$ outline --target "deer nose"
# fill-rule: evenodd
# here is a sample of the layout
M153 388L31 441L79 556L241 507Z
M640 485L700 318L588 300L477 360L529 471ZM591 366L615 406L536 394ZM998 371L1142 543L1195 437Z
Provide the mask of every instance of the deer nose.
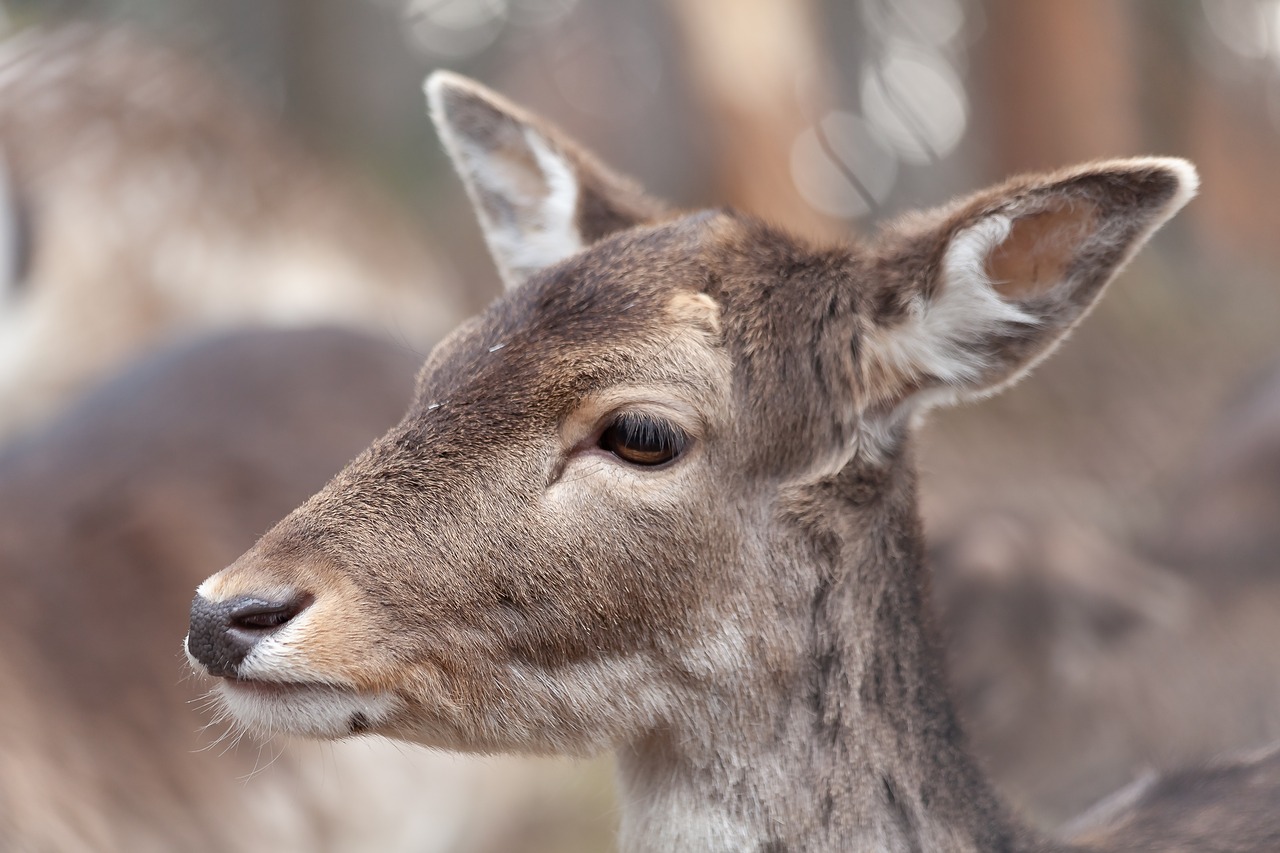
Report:
M240 664L257 643L284 627L311 603L311 596L296 594L276 600L245 596L224 601L212 602L197 593L191 604L187 651L214 676L235 677Z

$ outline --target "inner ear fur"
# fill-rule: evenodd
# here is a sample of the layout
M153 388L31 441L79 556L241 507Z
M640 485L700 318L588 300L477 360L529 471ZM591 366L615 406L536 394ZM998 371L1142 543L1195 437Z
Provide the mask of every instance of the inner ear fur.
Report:
M1092 207L1055 201L1044 210L1015 218L1011 222L1009 235L991 252L984 265L984 271L998 294L1006 300L1017 301L1046 295L1057 283L1069 280L1071 265L1076 257L1078 248L1095 228L1096 211Z
M978 219L991 214L1008 216L1011 224L1006 238L991 250L984 266L989 278L1004 299L1019 301L1047 295L1055 288L1107 283L1158 228L1192 198L1199 184L1193 165L1177 158L1139 158L1082 165L1054 175L1019 178L980 197L977 212L970 205L970 217ZM962 231L965 224L963 216L956 225Z
M1088 164L1053 174L1021 177L931 213L917 215L886 230L878 246L876 268L881 291L865 324L863 354L864 402L882 408L910 399L942 402L990 393L1017 379L1053 349L1094 304L1105 286L1153 233L1194 195L1198 181L1192 164L1175 158L1141 158Z
M500 273L509 289L517 286L534 273L617 231L664 218L668 207L645 193L635 182L609 169L558 129L474 81L449 72L437 71L425 83L431 114L444 145L467 190Z

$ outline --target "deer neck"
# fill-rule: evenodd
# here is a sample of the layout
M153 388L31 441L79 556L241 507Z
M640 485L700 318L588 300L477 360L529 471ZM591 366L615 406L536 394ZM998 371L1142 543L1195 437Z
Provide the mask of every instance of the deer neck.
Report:
M942 657L930 617L913 473L906 449L874 473L848 471L797 496L782 512L803 531L799 548L778 547L776 571L816 579L784 633L793 638L796 660L784 678L774 672L751 683L728 687L696 703L700 714L628 746L618 755L624 805L623 850L875 851L879 853L1044 850L1010 820L966 750L955 711L946 694Z

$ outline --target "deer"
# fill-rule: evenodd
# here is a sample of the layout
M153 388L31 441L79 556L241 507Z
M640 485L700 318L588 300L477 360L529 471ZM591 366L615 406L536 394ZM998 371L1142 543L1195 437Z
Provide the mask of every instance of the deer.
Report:
M214 566L227 563L398 418L421 358L410 350L348 328L244 329L164 348L128 365L71 404L45 427L0 449L0 849L28 853L191 851L211 853L269 848L300 853L377 850L419 853L479 853L566 849L542 834L541 845L512 844L509 834L532 822L535 808L560 813L582 802L534 796L534 781L559 768L505 761L467 761L421 751L405 756L392 744L239 743L219 723L200 733L190 725L192 708L205 704L203 687L190 677L173 639L183 630L190 591ZM575 819L577 833L608 831ZM394 819L412 809L413 821Z
M929 555L935 607L946 644L951 695L960 710L968 740L999 792L1037 825L1058 827L1107 793L1157 769L1210 761L1280 738L1280 660L1276 655L1277 584L1261 578L1234 578L1223 560L1203 566L1198 577L1160 561L1139 542L1114 539L1080 522L1049 515L979 509L948 527L931 530ZM1165 532L1152 540L1178 542L1177 532ZM1199 487L1210 495L1216 484L1204 481Z
M1161 556L1191 575L1203 573L1202 567L1213 567L1209 583L1225 574L1233 578L1276 580L1280 540L1276 522L1280 515L1280 362L1272 360L1229 398L1217 425L1208 432L1182 478Z
M984 397L1014 382L1055 348L1143 243L1196 193L1198 176L1188 161L1162 157L1111 160L1020 178L893 223L868 242L820 246L728 208L681 212L656 200L542 119L468 79L439 70L425 84L433 118L472 201L507 292L428 355L405 417L239 558L196 588L184 649L195 671L213 678L224 709L248 731L325 739L372 735L468 753L616 754L623 851L881 851L1272 850L1280 843L1275 752L1143 783L1077 826L1079 843L1041 836L1003 805L969 749L946 683L943 651L931 611L911 435L928 408Z
M296 327L336 322L413 345L433 343L465 316L453 274L411 218L329 159L310 151L273 115L194 52L127 28L80 24L25 29L0 42L0 440L32 430L112 369L145 351L189 337L244 326Z
M1276 569L1280 546L1280 373L1272 363L1230 394L1217 422L1168 474L1174 496L1167 513L1114 539L1078 521L1025 509L967 509L962 519L934 526L930 538L933 590L949 654L949 673L970 741L999 789L1037 821L1051 826L1076 814L1104 793L1156 768L1207 760L1280 737L1280 657L1275 656L1280 590Z

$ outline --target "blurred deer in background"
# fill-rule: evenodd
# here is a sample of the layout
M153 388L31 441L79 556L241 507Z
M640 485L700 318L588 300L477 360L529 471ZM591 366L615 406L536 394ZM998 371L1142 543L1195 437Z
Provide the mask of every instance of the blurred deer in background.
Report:
M405 419L236 562L201 585L192 604L187 653L200 671L216 676L224 706L247 729L331 738L371 733L458 750L578 753L618 749L625 847L630 850L1274 850L1280 842L1280 758L1273 754L1146 783L1079 824L1081 847L1054 844L1021 825L1000 802L968 752L944 680L942 654L930 615L910 439L914 424L928 407L995 393L1048 354L1094 303L1116 271L1196 190L1196 173L1186 161L1154 158L1107 162L1016 180L888 228L870 245L817 249L733 211L673 214L536 118L467 80L439 73L428 85L435 119L470 192L509 293L431 353Z
M59 401L130 354L196 330L250 324L301 325L323 321L354 325L415 346L438 337L461 319L453 283L404 215L293 142L269 119L192 59L125 31L78 26L23 32L0 44L0 439L56 410Z
M1054 827L1105 793L1152 770L1204 762L1280 738L1280 623L1280 585L1272 581L1211 575L1221 561L1206 562L1198 577L1158 560L1135 543L1116 541L1063 519L989 510L970 512L954 527L935 536L930 555L957 701L977 752L1003 793L1042 824Z
M1236 394L1198 450L1182 456L1172 509L1146 529L1109 536L1062 518L991 509L970 511L935 533L931 555L957 696L977 750L1001 788L1019 805L1049 825L1062 821L1107 790L1156 768L1207 761L1280 736L1280 535L1280 373L1273 365Z
M1167 535L1157 539L1162 558L1188 573L1220 585L1222 578L1280 583L1280 363L1273 363L1248 383L1227 406L1216 429L1210 433L1185 476Z
M17 440L0 453L0 733L0 849L19 851L118 851L351 850L453 851L570 850L532 814L538 808L563 818L564 802L532 794L529 769L509 763L460 761L425 752L403 756L393 745L351 744L337 750L279 743L233 749L191 726L192 708L204 691L184 671L174 638L181 634L190 588L214 566L225 564L395 420L412 388L417 358L398 347L353 332L333 330L250 331L155 354L75 403L38 435ZM584 833L583 818L563 827Z

